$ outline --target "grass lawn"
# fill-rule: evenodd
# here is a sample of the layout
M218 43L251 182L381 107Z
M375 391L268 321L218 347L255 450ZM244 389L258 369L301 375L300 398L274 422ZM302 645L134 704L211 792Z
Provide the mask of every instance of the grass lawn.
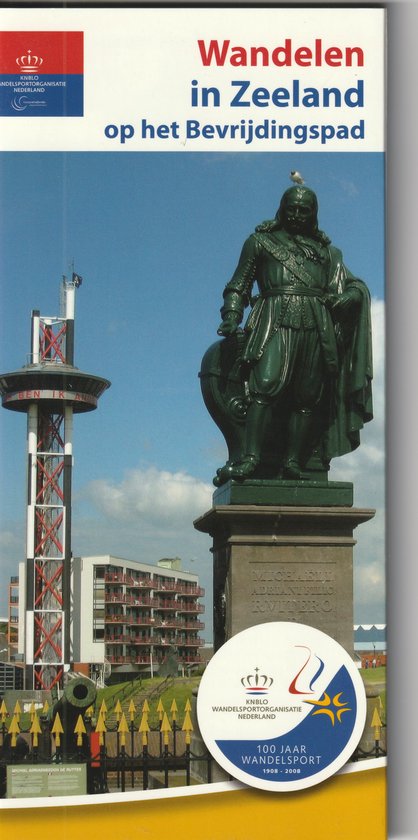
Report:
M371 684L376 683L386 683L386 678L387 670L385 666L380 666L382 667L364 669L366 668L360 669L360 673L364 681Z
M99 690L96 702L96 709L100 708L103 699L110 715L119 699L124 708L132 699L136 706L135 722L139 723L142 713L143 704L146 698L150 707L148 718L150 726L156 726L159 721L158 705L161 700L164 709L171 719L170 711L173 700L175 700L179 715L179 720L183 721L185 707L188 700L192 702L193 691L199 686L200 677L176 678L161 694L159 690L164 682L163 678L157 678L118 684L117 686L112 686Z
M365 684L374 685L379 686L379 696L381 703L381 716L383 721L386 721L386 690L387 668L382 666L383 667L364 669L359 670Z

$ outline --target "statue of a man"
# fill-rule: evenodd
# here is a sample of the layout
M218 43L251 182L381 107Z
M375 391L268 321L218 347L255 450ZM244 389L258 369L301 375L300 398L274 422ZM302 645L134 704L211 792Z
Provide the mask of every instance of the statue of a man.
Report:
M372 417L371 385L372 371L369 291L362 281L352 276L343 263L341 253L318 227L318 205L315 193L305 186L293 186L284 193L275 219L259 225L244 244L238 265L225 290L218 334L224 337L241 336L239 365L246 395L245 425L240 453L218 470L215 484L222 484L230 478L240 480L253 476L262 478L260 464L266 437L280 436L280 478L301 480L305 477L304 469L315 451L326 471L332 457L353 450L359 443L359 432L365 422ZM248 305L251 309L242 334L239 326ZM253 298L253 285L258 284L258 294Z

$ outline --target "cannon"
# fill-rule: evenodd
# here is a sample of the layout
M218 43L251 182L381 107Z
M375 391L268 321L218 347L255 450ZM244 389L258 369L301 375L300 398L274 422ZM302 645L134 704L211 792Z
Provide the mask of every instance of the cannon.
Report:
M52 724L58 713L64 732L60 735L62 755L65 761L81 754L86 757L90 757L90 750L89 739L87 735L83 735L83 743L81 747L77 745L77 736L74 731L79 717L84 715L88 708L95 703L97 692L95 684L88 678L83 676L71 677L65 686L61 698L50 708L49 717Z

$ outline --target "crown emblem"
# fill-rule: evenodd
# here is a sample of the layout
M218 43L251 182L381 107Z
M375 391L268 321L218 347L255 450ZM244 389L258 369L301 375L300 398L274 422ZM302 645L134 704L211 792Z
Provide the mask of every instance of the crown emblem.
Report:
M15 59L20 71L20 72L29 74L37 72L43 63L43 58L32 54L31 50L28 50L27 54L25 54Z
M241 682L248 694L258 695L267 693L273 682L273 678L265 674L261 674L259 668L255 668L254 673L250 674L245 677L241 678Z

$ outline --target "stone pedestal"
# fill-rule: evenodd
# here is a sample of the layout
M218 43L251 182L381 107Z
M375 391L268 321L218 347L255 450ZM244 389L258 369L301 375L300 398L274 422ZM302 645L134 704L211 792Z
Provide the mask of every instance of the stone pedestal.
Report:
M325 494L317 487L298 488L296 482L289 482L285 488L286 498L292 504L242 504L243 499L258 498L253 485L246 489L244 483L235 486L231 483L221 490L223 504L216 504L216 493L213 508L194 523L197 530L210 534L213 539L214 573L214 644L215 650L235 634L257 624L276 621L294 621L313 626L331 636L353 656L353 565L354 529L374 516L374 510L351 508L350 485L333 485L336 504L329 504L333 499L333 489L330 484ZM278 486L273 496L280 498L281 492Z

